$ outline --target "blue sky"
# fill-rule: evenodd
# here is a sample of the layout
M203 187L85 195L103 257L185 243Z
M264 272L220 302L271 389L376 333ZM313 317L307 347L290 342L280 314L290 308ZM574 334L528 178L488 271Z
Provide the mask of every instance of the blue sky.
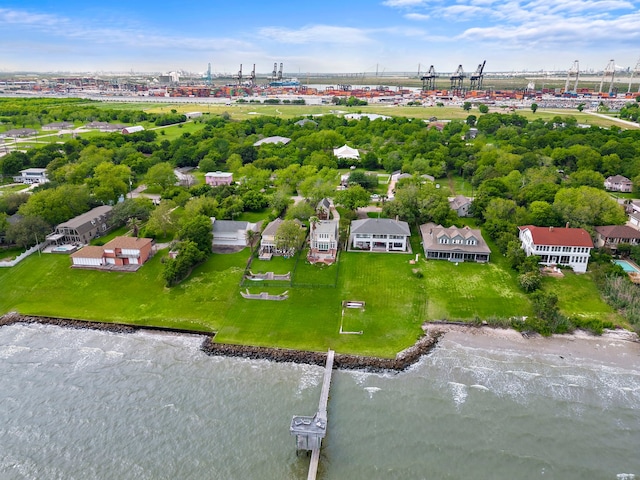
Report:
M247 73L255 62L257 72L271 72L274 62L283 62L285 72L302 76L308 72L414 71L434 65L437 72L452 72L461 64L469 72L486 59L486 71L567 70L577 58L582 69L602 70L611 58L620 68L635 67L640 57L640 0L325 0L318 2L251 1L167 2L159 1L105 2L0 0L0 71L115 71L166 72L176 70L204 72L210 62L214 72L236 72L242 62Z

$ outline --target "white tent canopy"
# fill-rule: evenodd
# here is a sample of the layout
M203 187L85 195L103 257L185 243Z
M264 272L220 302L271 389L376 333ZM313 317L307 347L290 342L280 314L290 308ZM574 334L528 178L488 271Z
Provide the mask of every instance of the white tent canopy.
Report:
M359 159L359 151L350 147L345 144L341 147L337 148L333 150L334 155L338 158L342 158Z

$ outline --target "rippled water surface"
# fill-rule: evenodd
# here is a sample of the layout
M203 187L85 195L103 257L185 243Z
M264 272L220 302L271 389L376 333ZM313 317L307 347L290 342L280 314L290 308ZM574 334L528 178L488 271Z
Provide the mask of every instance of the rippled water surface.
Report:
M129 335L64 329L47 326L12 326L0 328L0 479L306 479L307 457L297 457L288 429L292 414L313 414L317 406L323 371L318 367L205 356L199 350L200 338L144 333ZM567 362L555 356L473 348L445 339L433 353L405 373L381 375L339 371L334 373L329 406L329 433L323 448L319 479L640 479L640 372L635 368L583 360Z

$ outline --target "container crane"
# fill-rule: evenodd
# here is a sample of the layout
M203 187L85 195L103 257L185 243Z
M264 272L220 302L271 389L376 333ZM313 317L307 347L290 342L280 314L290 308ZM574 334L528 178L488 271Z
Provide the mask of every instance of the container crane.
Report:
M631 91L632 81L634 77L635 76L636 76L640 77L640 58L639 58L635 67L631 72L631 75L629 80L628 93L632 92ZM639 94L640 92L640 85L639 83L638 92Z
M277 63L274 63L273 69L271 77L271 81L274 82L277 80L277 74L278 76L277 67Z
M421 79L423 83L423 90L427 91L428 90L436 90L436 81L437 75L433 65L431 65L428 71L425 75L421 76Z
M577 88L579 79L579 63L576 59L573 64L567 73L567 77L564 89L565 93L570 91L569 88L570 82L575 78L575 82L573 87L572 92L577 92Z
M465 77L465 74L462 65L459 65L456 71L452 74L450 78L451 84L451 91L461 91L463 86L463 82Z
M255 64L253 64L253 68L249 77L249 81L251 85L251 86L255 86L256 75L255 70Z
M482 90L483 86L483 76L484 78L483 71L486 63L486 59L482 64L479 64L475 72L471 75L470 80L471 84L470 85L470 90Z
M599 88L598 93L602 93L603 82L610 80L610 84L608 93L612 93L613 89L615 74L615 62L612 58L605 68L601 82Z
M240 70L238 70L238 73L232 78L235 78L238 83L238 85L241 85L242 83L242 64L240 64Z

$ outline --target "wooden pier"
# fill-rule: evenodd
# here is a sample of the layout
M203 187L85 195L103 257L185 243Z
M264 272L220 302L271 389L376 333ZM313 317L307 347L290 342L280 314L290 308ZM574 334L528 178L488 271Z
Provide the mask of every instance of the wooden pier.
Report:
M311 451L311 458L307 480L315 480L318 468L320 456L321 443L327 432L327 407L335 352L329 349L327 356L323 381L318 410L314 416L294 416L291 423L290 434L296 436L296 451L304 450Z

